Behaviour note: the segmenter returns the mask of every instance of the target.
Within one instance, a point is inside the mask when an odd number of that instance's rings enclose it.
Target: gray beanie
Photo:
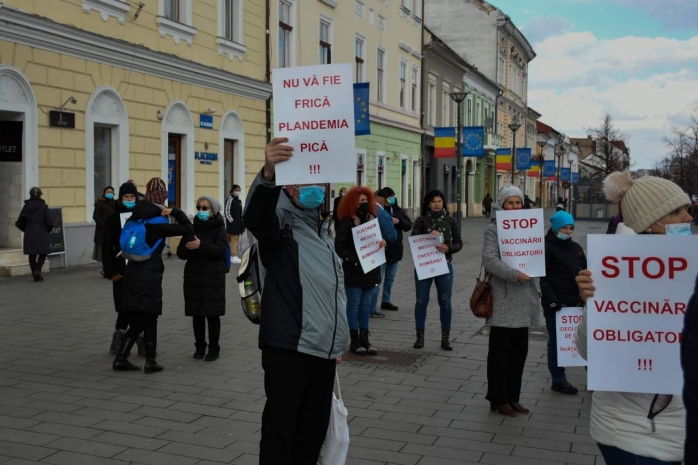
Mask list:
[[[520,198],[523,203],[524,199],[524,196],[520,189],[512,185],[509,185],[504,187],[500,190],[498,199],[499,205],[503,208],[506,201],[509,197],[516,196]]]
[[[202,200],[207,200],[210,204],[212,208],[212,215],[216,216],[215,215],[220,212],[221,208],[220,204],[217,200],[212,197],[208,196],[202,196],[197,199],[197,204]]]
[[[677,185],[671,181],[662,178],[647,176],[634,180],[628,170],[621,172],[610,173],[604,181],[604,191],[608,200],[617,203],[621,203],[622,214],[624,223],[638,234],[646,231],[651,225],[678,208],[687,206],[691,203],[687,194]]]

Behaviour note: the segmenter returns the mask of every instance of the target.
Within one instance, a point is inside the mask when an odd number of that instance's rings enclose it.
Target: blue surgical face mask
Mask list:
[[[680,223],[678,224],[671,224],[663,225],[665,229],[666,235],[691,235],[691,223]]]
[[[114,198],[114,194],[112,193],[106,193],[104,196],[105,198],[109,200],[113,200]]]
[[[396,203],[396,199],[395,197],[391,197],[387,199],[389,204],[390,205],[394,205]]]
[[[133,209],[135,206],[136,205],[136,201],[129,201],[123,200],[122,203],[127,209]]]
[[[319,207],[323,203],[325,195],[325,188],[320,186],[306,186],[297,188],[299,192],[298,202],[302,208],[307,209],[313,209]]]
[[[211,212],[207,211],[199,211],[197,212],[197,216],[200,220],[204,221],[206,221],[210,218]]]
[[[561,240],[568,240],[573,236],[565,234],[561,232],[559,232],[555,235]]]

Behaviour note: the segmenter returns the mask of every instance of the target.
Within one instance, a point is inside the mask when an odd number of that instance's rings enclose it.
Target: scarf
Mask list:
[[[440,232],[444,237],[444,244],[451,244],[453,236],[452,233],[451,224],[447,220],[446,210],[442,209],[441,211],[437,212],[430,210],[427,213],[426,218],[429,225],[430,231],[436,230]]]

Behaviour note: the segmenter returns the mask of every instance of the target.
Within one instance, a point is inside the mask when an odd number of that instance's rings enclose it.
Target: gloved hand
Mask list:
[[[559,311],[563,308],[565,307],[565,305],[560,303],[553,303],[549,305],[550,310],[554,312],[558,312]]]

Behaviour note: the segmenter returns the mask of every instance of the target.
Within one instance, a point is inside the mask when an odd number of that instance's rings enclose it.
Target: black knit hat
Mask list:
[[[119,199],[122,199],[124,195],[131,194],[137,197],[138,196],[138,192],[137,188],[134,184],[127,182],[120,186],[119,193]]]
[[[383,195],[386,198],[388,198],[396,195],[395,191],[391,188],[389,187],[385,187],[382,189]]]

